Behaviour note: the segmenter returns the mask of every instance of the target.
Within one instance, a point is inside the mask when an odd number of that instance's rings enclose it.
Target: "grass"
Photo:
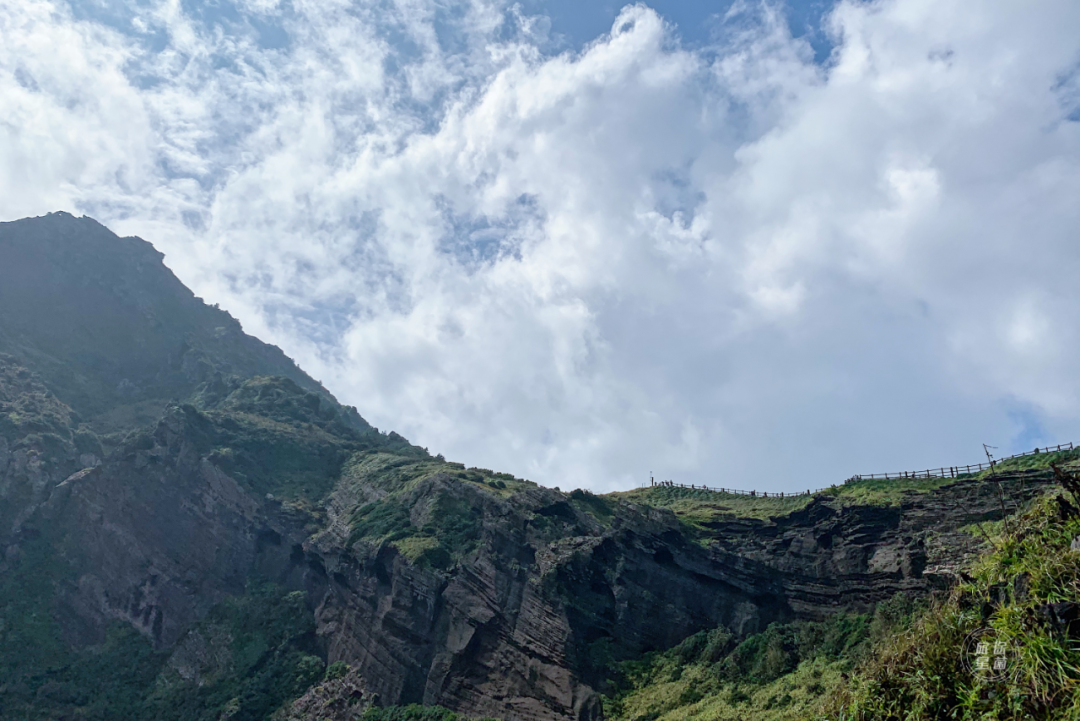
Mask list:
[[[537,488],[534,483],[505,474],[430,457],[405,457],[380,451],[365,451],[354,454],[345,465],[337,493],[343,498],[355,497],[357,503],[350,515],[350,545],[361,541],[375,545],[390,544],[412,563],[432,569],[448,570],[475,550],[481,537],[484,497],[507,498],[523,490]],[[589,494],[587,500],[582,493],[582,502],[595,513],[610,515],[609,503]]]
[[[1061,465],[1080,460],[1080,447],[1074,449],[1022,456],[997,463],[994,470],[998,473],[1049,469],[1054,464]],[[986,477],[990,475],[990,470],[979,473],[980,477]]]
[[[826,689],[838,686],[850,664],[819,658],[801,664],[792,672],[767,683],[716,682],[707,669],[699,667],[687,668],[678,681],[661,682],[627,697],[612,718],[639,721],[792,721],[812,718],[821,706],[822,695]]]
[[[655,486],[608,494],[602,497],[626,501],[639,504],[670,509],[690,524],[703,528],[709,523],[733,517],[764,519],[787,514],[805,507],[813,498],[805,495],[780,497],[771,495],[767,497],[714,492],[702,489],[690,489],[678,487]]]
[[[361,721],[475,721],[470,717],[467,717],[440,706],[426,706],[418,704],[412,704],[405,706],[381,707],[374,707],[367,709],[361,717]],[[495,719],[486,718],[474,720],[477,721],[498,721]]]
[[[1072,610],[1080,600],[1080,552],[1070,547],[1080,535],[1080,499],[1057,495],[1062,489],[1053,485],[1051,490],[1008,523],[983,524],[993,541],[967,570],[966,581],[945,594],[918,603],[900,595],[867,616],[840,613],[825,622],[775,625],[735,645],[724,628],[694,635],[672,649],[613,666],[613,691],[604,702],[608,717],[616,721],[774,721],[802,719],[820,721],[939,721],[1040,720],[1080,721],[1080,628],[1053,621],[1050,603]],[[963,662],[964,645],[971,632],[988,631],[1014,651],[1012,673],[997,681],[974,674]],[[858,492],[841,494],[849,499],[893,501],[865,484]],[[696,499],[697,494],[679,494],[683,489],[664,489],[671,508]],[[1080,492],[1080,479],[1064,471],[1065,484]],[[1075,452],[1039,460],[1076,460]],[[1025,459],[1025,470],[1045,467]],[[688,509],[700,512],[703,501]]]
[[[421,564],[430,558],[440,547],[440,543],[437,538],[430,536],[412,536],[393,541],[392,544],[399,552],[413,564]]]
[[[344,467],[342,482],[346,488],[350,486],[365,486],[389,493],[408,492],[419,483],[439,474],[444,474],[453,479],[470,484],[498,497],[508,497],[522,490],[536,488],[536,484],[505,473],[500,473],[480,468],[467,468],[462,464],[429,457],[411,457],[379,450],[355,453]]]
[[[889,506],[899,505],[907,493],[927,493],[955,482],[953,478],[932,477],[927,479],[864,479],[850,482],[822,491],[821,496],[834,499],[845,505],[866,505]]]
[[[979,473],[963,474],[955,478],[947,477],[884,479],[862,479],[840,484],[811,495],[747,495],[668,486],[653,486],[608,494],[602,497],[669,509],[694,528],[707,529],[709,525],[737,518],[765,520],[786,515],[804,508],[815,499],[822,499],[834,504],[892,506],[900,504],[906,495],[914,493],[929,493],[948,485],[967,480],[985,481],[993,477],[990,469]],[[1080,449],[1025,456],[997,463],[994,473],[999,474],[1049,470],[1051,464],[1080,461]]]
[[[570,502],[573,507],[591,516],[605,526],[609,526],[615,514],[615,504],[611,499],[604,496],[596,495],[586,490],[578,489],[569,493]]]
[[[907,493],[926,493],[954,482],[955,479],[932,478],[928,479],[876,479],[855,481],[833,487],[812,495],[747,495],[678,487],[656,486],[609,494],[610,497],[650,506],[668,508],[689,524],[705,530],[712,524],[736,518],[766,520],[787,515],[802,509],[816,499],[825,499],[843,505],[898,505]]]
[[[950,595],[934,604],[908,631],[883,644],[876,655],[835,696],[827,710],[827,718],[848,721],[918,721],[949,718],[959,721],[993,719],[1080,719],[1080,639],[1047,621],[1048,604],[1080,600],[1080,553],[1069,546],[1080,533],[1080,513],[1072,513],[1054,497],[1047,496],[1010,525],[1010,532],[999,526],[995,546],[969,569],[970,581],[957,586]],[[1001,680],[991,680],[974,673],[962,664],[963,644],[969,634],[984,629],[1016,651],[1011,673]]]
[[[351,528],[350,545],[360,541],[376,544],[390,543],[413,563],[424,567],[447,570],[475,550],[480,539],[482,528],[480,511],[474,508],[466,499],[458,497],[445,488],[436,489],[424,522],[419,526],[413,523],[406,500],[399,495],[388,497],[363,505],[354,512],[350,520]]]
[[[844,678],[875,644],[908,622],[917,605],[909,597],[898,596],[869,614],[840,613],[823,622],[800,621],[774,625],[737,643],[730,632],[722,627],[693,635],[671,649],[616,665],[612,684],[617,690],[605,699],[605,712],[611,721],[681,721],[685,719],[745,721],[813,718],[819,712],[828,693],[839,688]]]

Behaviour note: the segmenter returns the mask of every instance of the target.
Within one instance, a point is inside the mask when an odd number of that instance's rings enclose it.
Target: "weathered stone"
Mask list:
[[[156,446],[75,474],[57,487],[45,510],[83,551],[85,580],[64,592],[59,605],[71,617],[72,641],[99,640],[109,619],[123,619],[145,632],[159,648],[174,648],[172,666],[184,678],[197,679],[213,673],[214,644],[185,633],[215,602],[243,590],[246,579],[258,575],[307,592],[329,662],[342,661],[354,668],[369,692],[384,704],[435,703],[475,716],[488,715],[513,721],[592,720],[603,717],[598,697],[604,674],[588,665],[591,645],[605,639],[628,656],[669,647],[692,633],[724,624],[739,636],[758,631],[775,621],[826,617],[840,608],[863,609],[898,592],[923,592],[933,588],[934,575],[925,573],[930,555],[939,561],[953,549],[980,542],[958,528],[1001,514],[995,493],[975,481],[961,481],[890,507],[846,507],[824,497],[791,514],[766,521],[734,518],[714,523],[704,543],[690,540],[671,512],[620,502],[608,526],[575,509],[564,494],[539,487],[504,498],[445,475],[432,476],[415,486],[412,507],[420,522],[430,514],[436,494],[451,494],[476,511],[484,529],[479,549],[462,564],[443,571],[413,565],[390,545],[348,544],[347,509],[380,493],[351,484],[331,497],[324,525],[314,534],[279,502],[255,499],[192,446],[195,429],[180,411],[167,414],[154,435]],[[560,518],[560,535],[546,535],[532,519]],[[1012,494],[1035,493],[1038,479],[1029,478],[1021,485],[1003,481]]]
[[[1073,639],[1080,639],[1080,604],[1073,602],[1059,602],[1050,604],[1041,604],[1035,608],[1036,617],[1051,629],[1054,633],[1063,635]]]
[[[311,688],[302,696],[286,708],[274,715],[272,721],[359,721],[371,704],[372,696],[366,689],[364,681],[355,671],[351,670],[340,678],[327,680]]]

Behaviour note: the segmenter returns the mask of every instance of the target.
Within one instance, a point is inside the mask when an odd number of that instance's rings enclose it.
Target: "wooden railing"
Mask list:
[[[1012,459],[1045,453],[1073,450],[1077,447],[1072,442],[1051,447],[1037,448],[1032,451],[1015,454],[992,462],[907,472],[856,475],[844,480],[843,484],[870,479],[901,480],[908,479],[954,478],[964,475],[982,472],[996,465]],[[789,498],[815,494],[835,488],[837,485],[803,492],[778,492],[770,493],[701,485],[676,483],[672,481],[655,481],[650,479],[650,486],[672,487],[765,498]]]

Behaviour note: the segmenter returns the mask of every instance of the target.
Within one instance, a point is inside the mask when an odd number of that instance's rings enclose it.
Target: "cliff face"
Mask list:
[[[692,633],[722,624],[739,634],[755,633],[770,622],[823,616],[840,607],[861,609],[898,591],[924,591],[971,542],[958,527],[1001,514],[995,490],[973,479],[905,497],[896,505],[860,505],[825,496],[764,521],[724,514],[698,525],[650,503],[545,489],[510,476],[436,460],[399,437],[377,432],[272,348],[242,334],[236,321],[190,296],[144,241],[117,238],[92,221],[56,215],[0,226],[0,378],[0,646],[34,642],[54,650],[29,658],[0,654],[0,709],[77,717],[96,697],[69,678],[58,692],[55,679],[85,649],[111,648],[118,628],[134,629],[156,665],[133,694],[162,699],[177,689],[203,700],[202,718],[252,718],[266,716],[239,688],[284,688],[298,696],[321,672],[319,664],[346,661],[355,681],[320,688],[364,689],[364,704],[435,703],[469,714],[518,720],[602,718],[598,697],[609,663],[671,646]],[[276,640],[245,626],[245,608],[270,608],[274,602],[306,617],[283,620]],[[1012,480],[1014,498],[1032,494],[1040,477]],[[141,710],[149,717],[172,718],[168,704]],[[254,583],[281,589],[250,600]]]

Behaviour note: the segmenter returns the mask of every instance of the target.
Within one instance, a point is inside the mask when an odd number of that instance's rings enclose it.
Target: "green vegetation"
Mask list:
[[[448,709],[438,706],[425,706],[417,704],[380,708],[374,707],[367,709],[362,717],[362,721],[498,721],[490,718],[474,719],[458,714]]]
[[[350,545],[361,541],[377,545],[391,544],[412,563],[432,569],[448,570],[475,550],[480,542],[485,500],[508,497],[522,490],[537,487],[533,483],[504,474],[429,457],[408,457],[378,450],[355,453],[345,465],[339,485],[339,493],[368,497],[372,489],[385,494],[377,500],[361,504],[350,513]],[[598,503],[606,509],[608,502],[598,499]]]
[[[840,613],[826,621],[774,624],[736,644],[731,633],[722,627],[693,635],[666,652],[647,654],[643,659],[617,664],[614,684],[616,691],[606,700],[605,707],[609,718],[627,721],[679,721],[685,719],[777,720],[811,718],[821,706],[825,693],[840,686],[843,678],[879,642],[908,621],[917,605],[909,598],[900,595],[868,614]]]
[[[1041,470],[1047,469],[1054,465],[1066,464],[1080,459],[1080,447],[1074,449],[1033,454],[1005,460],[995,464],[994,473],[1006,473],[1022,471]],[[985,470],[980,473],[979,477],[985,478],[991,476],[991,471]]]
[[[994,548],[970,569],[970,580],[956,587],[947,598],[935,604],[906,632],[883,644],[876,656],[836,695],[829,710],[829,718],[858,721],[918,721],[934,719],[1080,719],[1080,626],[1060,619],[1075,613],[1080,594],[1080,552],[1072,548],[1073,540],[1080,536],[1080,501],[1074,493],[1071,501],[1062,496],[1042,498],[1031,510],[1006,527],[999,526]],[[962,663],[963,647],[970,633],[987,629],[1012,652],[1010,671],[997,681],[975,672]],[[1067,476],[1064,480],[1073,492],[1080,490],[1080,482]]]
[[[612,493],[605,496],[638,504],[670,509],[686,522],[698,528],[707,528],[709,523],[738,517],[761,519],[784,515],[803,508],[812,500],[812,496],[802,495],[781,497],[777,495],[755,496],[669,486],[653,486],[629,491]]]
[[[304,498],[312,502],[320,500],[333,488],[346,462],[357,452],[378,449],[400,462],[425,457],[425,452],[410,445],[396,434],[384,435],[373,430],[357,431],[349,424],[345,410],[313,392],[305,391],[289,379],[278,377],[256,377],[243,383],[216,408],[204,413],[212,424],[213,462],[258,495],[269,493],[280,498]]]
[[[252,583],[243,596],[230,598],[217,606],[181,642],[196,646],[211,638],[219,645],[214,659],[196,669],[200,683],[195,684],[184,678],[179,669],[170,663],[158,676],[140,718],[155,718],[164,721],[217,721],[221,716],[234,721],[262,721],[285,702],[298,696],[313,684],[322,680],[326,671],[325,664],[316,653],[315,624],[302,592],[288,592],[270,583]]]
[[[370,452],[356,453],[343,468],[342,486],[347,489],[351,486],[364,486],[395,494],[399,494],[413,490],[417,484],[441,473],[451,479],[468,483],[498,497],[506,497],[524,489],[537,487],[534,483],[516,478],[506,473],[496,473],[486,469],[466,468],[463,464],[445,461],[438,457],[412,455],[378,449]]]
[[[579,510],[592,516],[605,525],[609,524],[614,515],[614,504],[612,500],[606,497],[596,495],[586,490],[576,489],[569,494],[571,504]]]
[[[928,493],[949,484],[954,483],[957,479],[946,477],[932,477],[917,479],[908,478],[872,479],[864,479],[852,481],[821,491],[819,495],[833,499],[843,505],[863,505],[894,506],[900,504],[906,494],[915,493]]]
[[[671,486],[653,486],[609,494],[605,497],[672,510],[691,527],[707,531],[709,524],[739,518],[765,520],[786,515],[804,508],[815,498],[827,499],[831,503],[845,505],[898,505],[906,494],[931,492],[943,486],[965,480],[987,480],[998,474],[1038,471],[1049,471],[1051,465],[1070,462],[1080,459],[1080,449],[1024,456],[997,463],[993,473],[989,470],[956,477],[862,479],[839,484],[811,495],[747,495]]]
[[[277,707],[323,677],[324,663],[314,652],[314,621],[304,605],[303,593],[288,593],[270,584],[252,584],[243,596],[226,599],[192,630],[183,644],[211,638],[221,645],[212,656],[215,662],[197,669],[200,683],[184,679],[177,668],[168,665],[169,654],[155,652],[148,640],[127,624],[114,623],[101,642],[73,650],[65,640],[63,629],[50,609],[37,607],[38,599],[50,597],[44,591],[58,581],[63,564],[50,556],[48,544],[31,544],[17,570],[0,576],[0,719],[65,719],[76,721],[216,721],[224,717],[238,721],[262,721]]]
[[[71,441],[72,411],[51,393],[36,375],[27,369],[17,365],[11,357],[0,354],[0,435],[12,440],[32,434],[55,435]]]
[[[0,718],[13,717],[15,708],[21,710],[32,704],[40,689],[58,669],[64,668],[71,662],[61,628],[55,619],[52,606],[42,606],[42,599],[51,599],[59,582],[73,580],[65,564],[57,557],[47,536],[37,533],[26,539],[5,565],[4,572],[0,574],[0,685]]]
[[[878,607],[872,615],[839,614],[825,622],[773,625],[735,645],[724,628],[696,634],[670,650],[616,665],[606,709],[611,718],[626,721],[829,719],[835,721],[910,721],[1016,719],[1080,720],[1080,619],[1080,551],[1072,547],[1080,535],[1080,479],[1061,471],[1057,479],[1074,494],[1070,499],[1053,492],[1010,521],[981,524],[991,538],[986,552],[968,571],[967,580],[946,595],[917,603],[901,595]],[[963,664],[964,645],[970,634],[985,628],[1014,652],[1012,672],[997,681],[978,674]],[[1042,469],[1042,463],[1076,459],[1076,452],[1044,455],[1038,464],[1025,457],[1023,469]],[[865,486],[858,493],[843,495],[864,498],[874,490]],[[683,496],[669,505],[695,498]]]
[[[362,540],[377,544],[391,543],[412,562],[425,567],[446,570],[474,550],[479,542],[482,528],[478,511],[465,499],[456,496],[447,488],[437,488],[425,502],[426,507],[425,519],[419,527],[412,523],[408,506],[400,494],[367,504],[356,510],[351,519],[352,532],[349,544]]]

